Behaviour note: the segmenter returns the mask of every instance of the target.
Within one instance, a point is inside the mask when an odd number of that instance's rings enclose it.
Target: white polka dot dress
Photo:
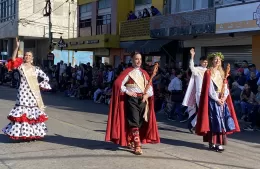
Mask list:
[[[15,107],[11,111],[7,117],[11,122],[1,130],[12,139],[19,140],[24,140],[41,139],[46,135],[47,129],[46,125],[43,123],[49,118],[43,111],[38,108],[36,99],[31,91],[25,76],[21,67],[18,68],[20,75],[20,84],[17,95]],[[39,87],[43,89],[50,90],[51,88],[48,83],[49,79],[47,75],[39,68],[35,66],[35,75],[42,78],[44,80],[39,83]]]

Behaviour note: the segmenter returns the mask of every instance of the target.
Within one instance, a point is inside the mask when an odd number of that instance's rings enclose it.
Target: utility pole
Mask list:
[[[50,0],[46,0],[45,11],[45,12],[44,16],[48,16],[49,20],[49,48],[50,52],[52,49],[52,45],[53,47],[52,42],[52,30],[51,32],[52,28],[51,15],[52,10],[51,6],[51,2]]]
[[[70,17],[71,13],[70,8],[70,0],[68,0],[69,5],[68,12],[68,40],[70,37]],[[68,65],[70,62],[70,52],[68,49]]]

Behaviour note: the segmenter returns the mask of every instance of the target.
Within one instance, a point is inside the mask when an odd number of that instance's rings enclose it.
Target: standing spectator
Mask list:
[[[179,70],[177,70],[176,73],[176,77],[173,79],[171,81],[168,87],[168,90],[172,93],[172,97],[171,98],[172,102],[174,102],[171,112],[168,117],[170,121],[171,120],[175,120],[175,116],[177,112],[178,120],[181,121],[183,120],[182,110],[181,112],[182,105],[181,104],[183,100],[184,94],[183,96],[182,83],[181,79],[182,77],[182,72]]]
[[[0,85],[3,84],[4,80],[5,72],[5,68],[3,63],[1,61],[0,63]]]

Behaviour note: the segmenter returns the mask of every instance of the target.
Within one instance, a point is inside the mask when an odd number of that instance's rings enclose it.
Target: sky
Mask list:
[[[71,62],[73,54],[74,54],[74,57],[76,65],[79,65],[81,63],[85,63],[90,62],[91,65],[93,65],[93,52],[87,51],[81,51],[73,52],[75,51],[70,51],[70,62]],[[63,63],[68,63],[68,51],[66,50],[61,50],[63,51],[55,49],[54,51],[53,49],[53,54],[55,55],[54,64],[56,64],[62,60],[65,62]]]

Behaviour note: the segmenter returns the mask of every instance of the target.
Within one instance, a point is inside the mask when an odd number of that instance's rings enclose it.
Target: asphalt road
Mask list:
[[[65,97],[61,94],[43,94],[44,101],[47,107],[46,113],[50,116],[47,124],[49,132],[43,141],[24,143],[13,142],[2,133],[0,135],[0,169],[85,169],[144,169],[148,168],[157,169],[203,169],[211,168],[218,169],[241,169],[245,168],[250,169],[258,169],[260,166],[260,132],[242,132],[234,135],[230,138],[225,152],[221,153],[214,152],[207,150],[207,144],[202,143],[202,138],[198,136],[190,134],[185,127],[187,125],[176,122],[168,122],[162,114],[157,116],[161,139],[161,144],[143,146],[144,155],[138,156],[131,153],[126,149],[117,146],[103,141],[106,125],[108,106],[100,104],[94,104],[92,101],[80,100]],[[8,87],[0,86],[0,126],[4,127],[8,122],[6,116],[14,105],[16,96],[16,90]]]

